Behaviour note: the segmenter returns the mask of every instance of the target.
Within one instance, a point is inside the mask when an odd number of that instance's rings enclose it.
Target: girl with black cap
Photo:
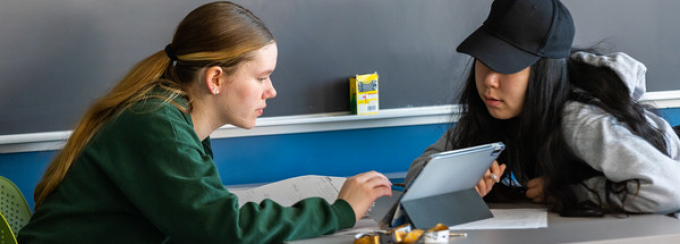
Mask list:
[[[488,17],[481,27],[460,44],[457,50],[474,58],[472,69],[459,98],[461,116],[456,125],[443,135],[439,141],[427,148],[424,154],[413,162],[407,176],[407,182],[413,179],[425,164],[428,154],[497,141],[503,141],[508,147],[497,160],[508,169],[494,165],[478,185],[478,191],[489,201],[508,201],[524,199],[548,203],[552,209],[565,215],[594,216],[608,212],[671,213],[680,209],[680,141],[666,121],[636,102],[645,91],[645,66],[624,53],[601,55],[590,52],[571,52],[575,29],[570,13],[559,0],[494,0]]]

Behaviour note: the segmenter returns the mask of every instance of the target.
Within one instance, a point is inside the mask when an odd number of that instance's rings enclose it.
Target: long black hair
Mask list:
[[[528,180],[542,176],[544,180],[544,191],[546,199],[550,197],[556,200],[551,209],[560,212],[572,211],[578,206],[577,197],[570,187],[592,177],[604,175],[590,167],[576,156],[565,143],[562,131],[563,110],[568,101],[577,101],[595,105],[610,113],[617,119],[624,122],[634,134],[640,136],[663,152],[667,152],[663,133],[647,123],[645,117],[646,108],[630,98],[628,88],[614,72],[606,67],[595,67],[574,59],[553,59],[541,58],[531,66],[529,81],[521,114],[517,117],[504,120],[494,118],[490,115],[478,93],[475,80],[473,65],[459,99],[461,117],[449,131],[449,147],[460,148],[498,141],[504,142],[508,148],[499,156],[498,161],[509,166],[502,178],[508,178],[511,172],[520,184],[525,185]],[[525,197],[524,192],[498,185],[486,196],[487,200],[507,200]],[[608,181],[607,191],[621,191],[621,186]],[[596,204],[601,208],[607,204],[604,200]]]

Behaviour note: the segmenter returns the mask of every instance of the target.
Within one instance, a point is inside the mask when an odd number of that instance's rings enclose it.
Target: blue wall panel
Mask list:
[[[668,109],[663,109],[659,110],[660,115],[666,119],[669,123],[669,124],[673,126],[680,125],[680,108],[666,108]]]
[[[446,125],[423,125],[419,126],[392,127],[375,129],[366,129],[267,136],[233,138],[213,141],[215,160],[219,168],[223,182],[228,185],[275,181],[296,176],[310,174],[340,176],[350,176],[364,171],[373,170],[386,173],[407,171],[412,160],[421,154],[425,148],[436,141],[446,129]]]
[[[51,160],[55,154],[53,150],[52,152],[34,152],[18,153],[0,154],[0,174],[15,183],[24,195],[32,210],[34,205],[33,196],[33,191]]]

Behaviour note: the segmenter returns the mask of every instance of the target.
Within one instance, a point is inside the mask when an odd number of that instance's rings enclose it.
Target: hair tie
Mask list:
[[[169,57],[171,61],[177,61],[178,59],[178,58],[174,53],[171,48],[171,44],[168,44],[165,48],[165,52],[168,57]]]

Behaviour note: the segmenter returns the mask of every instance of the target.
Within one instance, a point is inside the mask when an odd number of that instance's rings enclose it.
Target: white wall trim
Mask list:
[[[222,127],[214,132],[210,138],[224,138],[267,135],[286,134],[357,129],[384,127],[406,126],[449,123],[452,118],[452,113],[457,111],[458,105],[442,105],[436,106],[380,110],[378,114],[372,115],[351,115],[347,112],[305,115],[295,116],[275,117],[258,119],[256,127],[250,130],[241,129],[230,125]]]
[[[447,123],[452,120],[452,113],[457,111],[457,105],[442,105],[437,106],[391,109],[380,110],[378,114],[372,115],[351,115],[347,112],[326,113],[303,115],[258,118],[255,128],[247,130],[229,125],[221,127],[211,134],[212,139],[254,136],[301,133],[355,129],[436,124]],[[71,131],[7,135],[0,136],[0,153],[4,153],[57,150],[61,149],[70,135]]]
[[[672,91],[650,92],[644,94],[640,101],[640,102],[650,104],[658,109],[673,108],[680,108],[680,90],[676,90]]]
[[[389,109],[380,110],[376,115],[351,115],[347,112],[324,113],[292,116],[268,117],[258,119],[255,128],[247,130],[228,125],[220,128],[211,134],[212,139],[226,138],[286,134],[332,131],[371,128],[421,125],[436,124],[442,124],[457,120],[458,105],[441,105],[436,106]],[[53,132],[6,135],[0,135],[0,153],[4,153],[57,150],[61,149],[70,135],[71,131],[58,131]],[[653,92],[646,93],[640,101],[660,109],[669,108],[680,108],[680,90],[675,91]]]

